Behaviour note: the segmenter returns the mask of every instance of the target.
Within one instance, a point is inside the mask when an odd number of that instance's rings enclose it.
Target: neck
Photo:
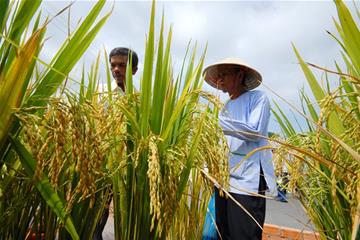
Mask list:
[[[120,83],[119,85],[118,83],[118,87],[120,87],[125,93],[125,88],[124,83]]]
[[[239,88],[239,90],[232,92],[230,93],[229,91],[229,96],[231,100],[232,98],[232,100],[237,98],[241,95],[246,91],[244,88]]]

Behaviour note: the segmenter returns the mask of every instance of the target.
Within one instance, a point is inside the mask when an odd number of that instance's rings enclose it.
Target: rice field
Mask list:
[[[189,46],[180,73],[173,73],[171,58],[172,28],[166,30],[162,19],[159,34],[155,35],[156,6],[153,2],[146,42],[145,59],[139,92],[134,89],[129,63],[125,96],[120,96],[111,90],[111,77],[107,76],[107,91],[99,93],[99,55],[88,74],[83,74],[81,79],[71,79],[79,84],[79,91],[75,92],[66,85],[70,72],[87,49],[112,12],[103,14],[104,0],[97,1],[75,31],[65,40],[49,64],[39,59],[46,37],[46,30],[52,19],[41,21],[40,0],[28,1],[0,1],[0,102],[5,103],[0,110],[0,228],[0,239],[26,239],[32,235],[46,239],[91,239],[109,201],[113,200],[115,239],[200,239],[208,201],[215,183],[221,185],[225,195],[229,179],[226,141],[217,120],[218,113],[222,106],[219,99],[202,90],[202,71],[206,50],[197,57],[196,46]],[[283,136],[269,139],[278,144],[274,160],[279,168],[286,164],[291,178],[287,187],[301,201],[322,239],[359,239],[360,199],[359,163],[360,115],[359,94],[360,72],[360,35],[356,20],[351,15],[343,1],[335,0],[339,21],[335,21],[339,35],[331,35],[343,48],[344,71],[337,64],[332,71],[306,63],[294,45],[294,51],[311,89],[311,96],[301,91],[303,108],[300,112],[307,120],[307,131],[297,132],[281,109],[274,106],[273,113],[282,128]],[[335,90],[319,84],[327,80],[327,74],[335,74],[340,80]],[[325,71],[324,79],[316,79],[312,71]]]

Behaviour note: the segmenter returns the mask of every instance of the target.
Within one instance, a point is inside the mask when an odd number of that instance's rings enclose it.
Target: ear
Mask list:
[[[137,72],[138,68],[137,67],[133,67],[132,69],[132,73],[133,75]]]

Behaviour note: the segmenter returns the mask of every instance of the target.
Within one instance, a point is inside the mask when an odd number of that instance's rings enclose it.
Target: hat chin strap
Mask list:
[[[245,92],[248,91],[244,88],[239,88],[241,89],[235,92],[231,93],[229,93],[230,100],[231,99],[235,99],[237,98]]]

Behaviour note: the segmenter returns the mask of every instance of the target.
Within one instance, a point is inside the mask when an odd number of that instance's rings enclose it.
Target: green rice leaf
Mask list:
[[[151,109],[152,83],[152,77],[154,58],[154,44],[155,26],[154,28],[155,22],[155,1],[153,1],[152,4],[150,22],[148,37],[146,46],[145,57],[144,65],[143,76],[141,83],[140,110],[141,116],[140,123],[140,127],[142,136],[147,137],[148,133],[149,119]]]
[[[302,69],[311,89],[314,96],[317,101],[319,102],[325,99],[325,93],[323,89],[322,89],[314,75],[301,57],[294,45],[293,44],[293,49],[299,62]],[[336,112],[332,112],[329,117],[328,126],[329,124],[328,129],[337,136],[341,136],[345,129],[344,129],[343,125]]]
[[[132,79],[133,73],[132,60],[132,56],[133,55],[129,54],[128,59],[128,61],[126,69],[126,79],[125,90],[126,94],[130,95],[133,94],[134,90],[133,83],[133,77]]]
[[[191,167],[193,163],[194,157],[195,159],[196,154],[198,154],[198,148],[200,140],[200,137],[202,133],[203,122],[206,117],[207,117],[207,113],[205,111],[202,115],[196,128],[197,130],[194,137],[193,137],[190,151],[188,157],[187,155],[187,160],[184,169],[181,173],[180,180],[177,192],[177,199],[179,200],[188,181],[191,170]]]
[[[42,12],[40,10],[33,26],[33,28],[32,33],[36,32],[39,28],[40,21]]]
[[[336,28],[342,40],[343,39],[344,39],[345,36],[344,35],[343,29],[342,29],[340,24],[333,18],[333,21]],[[338,42],[345,52],[347,52],[346,47],[341,41],[341,40],[334,35],[333,34],[329,34],[334,38],[336,38],[334,39]]]
[[[94,22],[98,15],[105,2],[106,1],[102,0],[97,2],[97,3],[89,14],[71,39],[65,41],[66,46],[61,52],[52,67],[64,74],[60,74],[51,69],[49,71],[40,82],[37,87],[35,91],[31,96],[26,105],[39,106],[43,106],[46,102],[47,98],[54,94],[65,78],[64,75],[66,76],[77,62],[89,46],[96,35],[101,28],[103,26],[110,15],[108,14],[106,15],[90,30],[92,22]],[[73,56],[70,59],[69,56]]]
[[[2,33],[2,27],[6,19],[5,20],[6,13],[8,9],[9,5],[9,0],[4,0],[0,1],[0,28]],[[0,43],[1,41],[1,36],[0,38]]]
[[[40,29],[39,31],[32,35],[25,45],[18,50],[17,56],[11,63],[10,67],[5,76],[0,76],[0,100],[3,104],[3,106],[0,110],[0,144],[3,144],[11,127],[12,121],[12,116],[14,109],[20,107],[26,86],[29,83],[27,78],[31,68],[34,55],[36,54],[39,47],[43,29]]]
[[[19,43],[20,38],[23,32],[29,24],[40,5],[42,1],[40,0],[34,0],[32,1],[21,1],[18,11],[14,20],[11,25],[11,27],[9,33],[9,38],[12,39],[17,43]]]
[[[207,50],[207,45],[206,45],[203,53],[200,59],[199,63],[197,67],[197,74],[195,78],[194,84],[193,85],[193,89],[200,89],[202,86],[203,81],[200,81],[200,80],[202,77],[202,71],[204,63]]]
[[[80,102],[84,102],[86,98],[85,97],[85,67],[83,64],[81,78],[79,93],[79,98]]]
[[[337,9],[338,15],[342,29],[344,33],[343,37],[344,45],[346,46],[347,52],[353,63],[358,73],[360,74],[360,32],[357,25],[354,21],[347,7],[343,1],[339,0],[335,0],[336,5]]]
[[[356,96],[356,93],[353,87],[349,81],[348,80],[348,79],[342,76],[340,78],[342,86],[347,94],[347,96],[348,100],[357,116],[357,119],[360,119],[360,114],[358,106],[358,100]],[[337,69],[341,74],[341,70],[340,67],[336,64]]]
[[[280,116],[277,112],[277,111],[272,108],[271,110],[278,124],[280,125],[281,129],[281,130],[286,137],[290,137],[291,136],[290,132],[287,128],[284,122]]]
[[[282,117],[282,124],[284,124],[286,129],[286,132],[288,136],[292,136],[296,134],[296,132],[287,116],[286,115],[282,110],[279,105],[275,102],[274,103],[274,104],[277,110],[277,112],[279,112]]]
[[[304,100],[307,106],[307,108],[314,122],[318,122],[318,115],[314,107],[309,98],[305,93],[303,90],[301,93],[302,97]]]
[[[153,92],[154,96],[160,96],[158,97],[153,97],[152,108],[151,120],[152,130],[157,135],[160,131],[163,112],[164,100],[162,97],[165,97],[160,93],[165,91],[159,87],[164,85],[163,84],[164,79],[162,77],[163,61],[164,41],[163,37],[164,27],[164,12],[162,16],[162,17],[158,47],[157,54],[157,60],[155,73],[155,77],[153,87]]]
[[[76,231],[76,229],[70,216],[66,213],[65,208],[65,204],[51,186],[49,181],[45,176],[41,179],[35,179],[35,185],[38,190],[48,205],[61,220],[64,224],[65,227],[73,239],[80,239]],[[12,145],[15,150],[19,156],[22,164],[25,170],[29,177],[33,177],[36,163],[32,156],[21,143],[17,138],[10,137]]]
[[[106,67],[106,75],[107,89],[109,102],[111,105],[112,101],[112,91],[111,84],[112,80],[111,75],[109,62],[108,57],[108,52],[107,54],[106,49],[104,49],[104,56]]]
[[[294,44],[292,46],[297,58],[299,61],[301,67],[308,82],[314,96],[317,101],[319,102],[325,98],[325,94],[322,88],[319,84],[316,78],[310,69],[304,61],[300,55]]]

